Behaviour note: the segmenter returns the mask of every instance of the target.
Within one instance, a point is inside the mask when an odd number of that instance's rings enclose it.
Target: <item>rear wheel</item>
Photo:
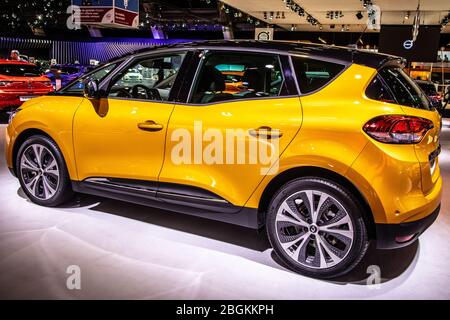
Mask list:
[[[284,185],[272,199],[267,215],[266,227],[269,239],[276,253],[288,267],[297,272],[319,278],[330,278],[340,276],[352,270],[364,256],[368,246],[367,230],[361,214],[361,208],[357,200],[343,187],[331,181],[319,178],[306,177],[294,180]]]
[[[22,144],[19,150],[16,162],[17,174],[22,188],[31,201],[44,206],[57,206],[69,200],[73,195],[67,170],[63,157],[57,145],[52,140],[45,136],[37,135],[29,138]]]

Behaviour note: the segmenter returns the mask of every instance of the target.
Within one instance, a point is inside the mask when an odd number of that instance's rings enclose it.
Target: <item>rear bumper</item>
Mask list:
[[[376,224],[377,246],[378,249],[392,249],[399,248],[407,246],[412,243],[429,227],[430,227],[437,218],[439,214],[440,208],[440,203],[437,208],[429,215],[424,218],[415,221],[396,224]],[[401,237],[408,239],[407,241],[398,241]]]
[[[41,96],[49,93],[53,91],[51,90],[38,90],[40,91],[30,92],[0,92],[0,110],[12,107],[14,108],[22,105],[24,101],[21,101],[20,98],[22,96]]]

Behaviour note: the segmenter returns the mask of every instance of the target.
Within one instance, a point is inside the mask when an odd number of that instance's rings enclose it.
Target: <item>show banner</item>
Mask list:
[[[91,25],[108,27],[131,28],[137,28],[139,23],[139,0],[72,0],[72,5],[79,7],[80,17],[80,23],[86,25]]]

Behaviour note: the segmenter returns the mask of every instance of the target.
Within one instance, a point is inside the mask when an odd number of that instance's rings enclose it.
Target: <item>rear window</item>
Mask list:
[[[25,76],[30,77],[35,76],[39,76],[42,74],[41,73],[38,67],[34,65],[18,64],[0,64],[0,74],[2,75],[13,76]]]
[[[421,109],[432,110],[431,106],[427,97],[419,87],[404,71],[399,68],[386,68],[381,70],[380,70],[378,75],[367,88],[366,93],[367,97],[376,100],[390,102],[396,103],[400,105]]]
[[[296,75],[299,87],[302,94],[309,93],[317,90],[323,87],[333,80],[345,67],[344,65],[323,61],[299,57],[292,56],[292,60]]]

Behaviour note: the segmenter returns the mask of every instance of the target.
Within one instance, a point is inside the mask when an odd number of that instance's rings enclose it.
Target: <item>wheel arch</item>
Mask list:
[[[20,133],[17,137],[14,142],[12,153],[12,162],[14,174],[17,176],[17,172],[16,163],[19,150],[21,146],[28,138],[32,136],[39,135],[45,136],[53,141],[58,145],[53,137],[52,137],[46,132],[40,129],[34,128],[28,128],[30,129],[26,129]],[[64,157],[64,154],[61,155]]]
[[[286,183],[294,179],[304,177],[316,177],[330,180],[343,186],[357,198],[363,210],[362,214],[367,226],[369,237],[375,240],[376,234],[375,223],[373,213],[368,201],[353,183],[347,178],[335,172],[324,168],[311,166],[304,166],[300,167],[295,167],[282,172],[272,179],[265,188],[260,199],[258,209],[258,221],[264,225],[265,223],[265,216],[273,194],[283,186]]]

